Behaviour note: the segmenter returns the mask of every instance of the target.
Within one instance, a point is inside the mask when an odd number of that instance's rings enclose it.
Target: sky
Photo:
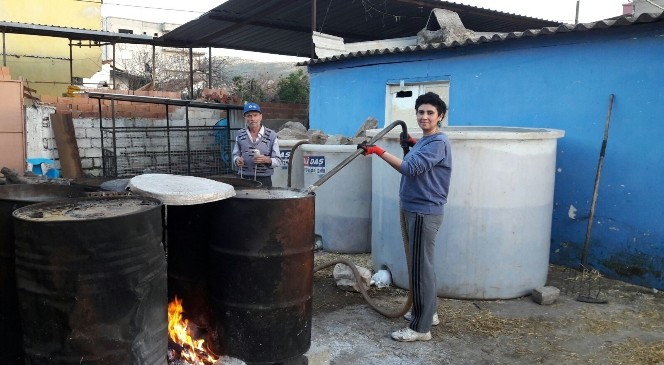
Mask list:
[[[225,0],[191,0],[187,1],[177,0],[103,0],[102,11],[102,16],[122,17],[153,22],[165,22],[181,24],[194,19],[211,9],[225,2]],[[576,12],[577,0],[459,0],[454,2],[510,13],[566,23],[574,23]],[[622,5],[632,0],[579,0],[579,22],[591,22],[616,16],[622,14]],[[233,56],[253,59],[257,61],[290,61],[297,60],[297,58],[282,56],[267,56],[251,52],[233,51]],[[370,0],[376,2],[381,0]]]

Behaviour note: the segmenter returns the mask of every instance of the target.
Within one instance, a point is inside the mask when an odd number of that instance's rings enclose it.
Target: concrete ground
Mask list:
[[[574,270],[551,265],[548,284],[561,289],[560,297],[552,305],[541,305],[534,302],[530,296],[515,299],[494,301],[439,299],[439,312],[441,323],[432,330],[433,340],[426,342],[404,343],[393,341],[389,335],[392,331],[405,327],[408,323],[402,318],[386,318],[369,307],[360,294],[341,290],[336,287],[331,268],[315,272],[314,283],[312,346],[308,354],[310,365],[392,365],[427,364],[633,364],[664,365],[664,294],[656,290],[627,284],[588,273],[584,275]],[[405,301],[407,291],[391,287],[384,289],[370,289],[370,295],[382,308],[400,309]],[[316,252],[316,266],[342,256],[358,265],[371,269],[370,254],[344,255]],[[579,293],[586,294],[590,289],[593,297],[609,301],[604,304],[577,301]]]

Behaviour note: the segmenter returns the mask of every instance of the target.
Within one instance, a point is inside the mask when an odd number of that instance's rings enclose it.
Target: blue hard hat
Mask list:
[[[249,102],[244,105],[243,114],[246,114],[247,112],[254,111],[261,113],[262,113],[261,110],[260,106],[258,104],[251,102]]]

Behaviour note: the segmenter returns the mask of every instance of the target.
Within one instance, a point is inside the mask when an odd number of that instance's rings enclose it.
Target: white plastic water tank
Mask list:
[[[451,183],[442,226],[436,241],[435,260],[438,296],[469,299],[503,299],[519,297],[531,293],[532,289],[545,285],[548,272],[557,140],[565,135],[563,130],[505,127],[469,127],[443,127],[451,143],[453,164]],[[399,287],[408,288],[408,275],[401,235],[399,215],[399,188],[400,174],[381,159],[373,158],[372,163],[373,174],[372,223],[372,254],[374,269],[388,268],[391,273],[393,281]],[[403,156],[399,141],[400,128],[395,128],[376,144],[397,156]],[[422,138],[419,130],[408,132],[416,139]],[[369,137],[375,136],[380,130],[367,131]]]
[[[359,253],[370,252],[371,248],[371,157],[367,156],[359,156],[351,162],[315,190],[316,199],[315,220],[315,234],[322,236],[323,251],[343,253]],[[356,151],[356,145],[325,145],[307,144],[301,146],[303,154],[304,176],[305,189],[315,183],[328,172]]]
[[[276,168],[272,177],[272,181],[273,187],[277,187],[286,188],[288,180],[288,163],[292,148],[295,144],[301,141],[307,141],[305,140],[285,140],[279,139],[279,146],[282,163],[280,167]],[[298,147],[295,151],[292,159],[293,163],[291,174],[291,188],[296,189],[302,189],[304,184],[303,163],[303,156],[301,147]]]

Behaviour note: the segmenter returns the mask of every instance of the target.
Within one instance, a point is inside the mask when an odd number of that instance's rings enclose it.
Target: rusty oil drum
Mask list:
[[[17,209],[32,204],[69,198],[84,197],[88,191],[95,190],[94,188],[77,186],[46,184],[17,184],[0,186],[0,299],[0,349],[0,355],[3,364],[11,365],[18,364],[24,364],[22,353],[22,336],[18,311],[18,303],[16,287],[14,246],[14,226],[11,212]]]
[[[14,211],[17,286],[25,362],[32,365],[61,364],[117,364],[166,365],[167,337],[166,260],[161,242],[162,232],[161,203],[155,199],[132,196],[81,198],[30,205]]]
[[[210,289],[216,321],[214,337],[208,337],[208,346],[215,352],[236,357],[248,363],[277,363],[300,356],[309,350],[311,341],[312,297],[313,289],[314,225],[315,196],[287,189],[271,188],[236,190],[236,196],[214,204],[214,216],[218,223],[210,227]]]
[[[166,234],[168,271],[168,294],[169,302],[173,301],[176,297],[182,301],[183,310],[189,322],[195,326],[197,330],[196,336],[202,336],[210,329],[213,315],[210,304],[208,284],[209,271],[207,267],[209,253],[210,227],[215,224],[219,224],[214,215],[214,206],[220,202],[189,205],[168,205],[167,210]],[[245,188],[259,188],[263,185],[258,181],[242,179],[232,176],[220,176],[207,177],[209,179],[231,185],[234,189]]]

